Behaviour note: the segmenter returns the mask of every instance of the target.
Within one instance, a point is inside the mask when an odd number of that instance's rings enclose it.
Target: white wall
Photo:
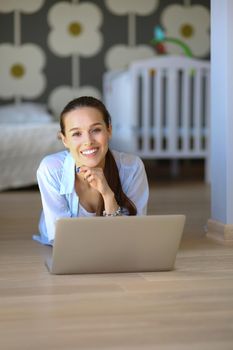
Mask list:
[[[211,88],[211,215],[214,220],[219,221],[225,224],[233,224],[233,23],[232,19],[233,13],[233,0],[212,0],[211,3]]]

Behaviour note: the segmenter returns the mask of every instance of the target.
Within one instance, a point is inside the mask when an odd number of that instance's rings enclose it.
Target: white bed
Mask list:
[[[45,155],[59,151],[64,149],[62,142],[58,139],[59,123],[53,121],[53,117],[46,111],[45,107],[37,104],[27,103],[19,105],[11,105],[0,107],[0,190],[23,187],[33,185],[37,183],[36,176],[36,171],[41,160]]]

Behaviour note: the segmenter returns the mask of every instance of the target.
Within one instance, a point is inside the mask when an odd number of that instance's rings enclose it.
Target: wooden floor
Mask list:
[[[40,210],[40,199],[37,191],[13,191],[0,193],[0,218],[1,222],[0,247],[0,349],[5,350],[22,349],[26,350],[93,349],[136,349],[187,350],[191,349],[206,350],[233,350],[233,248],[219,245],[205,238],[204,227],[209,216],[209,188],[202,183],[192,183],[182,184],[169,183],[152,186],[149,208],[149,214],[183,213],[187,215],[187,222],[181,246],[176,261],[176,269],[170,272],[72,276],[53,276],[48,273],[43,263],[47,248],[32,241],[30,236],[37,231],[37,222]]]

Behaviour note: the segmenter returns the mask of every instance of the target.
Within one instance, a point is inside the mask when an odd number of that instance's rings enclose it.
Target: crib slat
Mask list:
[[[177,78],[177,70],[171,68],[166,71],[166,78],[167,82],[166,89],[166,101],[167,105],[166,122],[167,136],[166,134],[167,144],[167,150],[170,154],[175,153],[176,153],[177,149],[177,113],[178,109],[177,102],[177,85],[178,87]]]
[[[206,140],[205,143],[206,147],[205,147],[208,151],[209,145],[209,141],[210,123],[210,76],[209,71],[205,70],[205,82],[206,80],[205,89],[205,109],[204,113],[205,123],[205,136]]]
[[[206,154],[205,169],[205,180],[207,183],[210,182],[210,159],[209,150],[210,144],[209,146],[210,140],[210,135],[209,137],[210,131],[210,73],[209,69],[205,69],[204,71],[205,79],[205,90],[204,95],[205,101],[204,120],[205,120],[204,131],[205,142],[205,146],[204,150]]]
[[[131,125],[133,137],[133,140],[131,140],[136,146],[134,151],[133,149],[133,153],[136,150],[140,150],[140,144],[141,132],[139,124],[140,117],[139,114],[140,113],[139,106],[140,101],[139,100],[139,74],[137,69],[132,68],[130,73],[131,83],[131,109],[128,110],[129,116],[127,116],[131,121]]]
[[[154,143],[156,152],[157,152],[159,156],[161,154],[162,138],[162,132],[163,128],[162,123],[162,115],[163,111],[162,106],[162,73],[161,69],[157,69],[155,74],[154,77],[154,98],[153,96],[154,104],[154,137],[155,141]]]
[[[189,126],[190,116],[190,69],[186,69],[183,71],[182,78],[182,84],[181,97],[182,111],[181,120],[180,133],[182,148],[182,152],[187,153],[189,152],[189,146],[190,130]]]
[[[142,122],[142,144],[143,152],[145,155],[149,152],[150,148],[150,113],[151,99],[150,88],[149,71],[148,69],[144,69],[142,73],[142,87],[143,85],[142,94],[142,117],[143,115]]]
[[[194,126],[193,124],[194,129],[193,133],[194,141],[194,147],[193,147],[196,152],[200,152],[201,148],[201,71],[200,69],[196,69],[194,75],[194,109],[193,113],[194,117]]]

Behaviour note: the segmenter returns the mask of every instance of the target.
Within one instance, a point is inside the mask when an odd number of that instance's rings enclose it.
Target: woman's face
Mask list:
[[[104,121],[101,113],[98,109],[91,107],[81,107],[67,113],[64,117],[65,135],[61,135],[63,143],[69,150],[74,159],[77,166],[85,165],[91,167],[104,167],[105,161],[105,156],[107,152],[109,140],[111,136],[111,127],[108,129]]]

